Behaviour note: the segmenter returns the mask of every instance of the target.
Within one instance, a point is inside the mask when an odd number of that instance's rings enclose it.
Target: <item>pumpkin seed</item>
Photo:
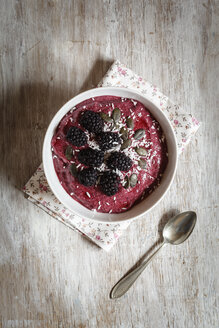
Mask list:
[[[145,130],[143,129],[139,129],[135,131],[134,138],[137,140],[139,140],[143,138],[145,134]]]
[[[147,152],[145,148],[141,147],[136,147],[135,150],[138,154],[138,155],[142,156],[146,156]]]
[[[65,157],[69,160],[71,160],[73,156],[73,150],[71,146],[69,145],[68,145],[65,151]]]
[[[118,123],[114,123],[114,129],[120,130],[118,129],[120,129],[120,125]]]
[[[97,186],[100,182],[101,175],[100,177],[100,174],[97,178],[96,183]]]
[[[126,175],[125,180],[124,188],[127,189],[130,187],[130,180],[128,176],[127,177]]]
[[[124,140],[121,146],[121,150],[128,148],[131,144],[131,140],[129,139],[125,140]]]
[[[121,112],[119,108],[115,108],[112,113],[112,116],[115,123],[119,122],[119,121],[121,117]]]
[[[147,165],[147,162],[143,159],[142,158],[138,161],[138,165],[143,169],[145,169]]]
[[[101,112],[100,115],[102,119],[106,122],[111,122],[112,120],[112,119],[108,114]]]
[[[132,174],[129,179],[130,181],[130,186],[133,187],[137,184],[138,180],[137,178],[137,174]]]
[[[104,155],[104,161],[105,163],[110,156],[110,153],[107,153],[107,151]]]
[[[134,122],[132,118],[128,117],[127,117],[126,121],[127,127],[133,129],[134,127]]]
[[[75,178],[77,175],[77,168],[75,163],[74,163],[70,165],[70,172]]]
[[[124,141],[128,139],[128,130],[123,127],[120,129],[120,133],[123,135],[121,137]]]

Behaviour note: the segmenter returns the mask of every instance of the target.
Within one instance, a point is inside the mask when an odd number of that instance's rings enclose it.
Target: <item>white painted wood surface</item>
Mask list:
[[[218,51],[218,1],[209,0],[179,1],[92,0],[79,1],[1,0],[0,22],[1,26],[0,48],[1,66],[1,117],[0,122],[1,166],[0,277],[0,327],[96,327],[139,327],[180,327],[219,327],[217,310],[218,302],[218,196],[218,80],[219,72],[217,59]],[[50,120],[63,103],[79,92],[97,84],[112,62],[117,58],[150,81],[158,85],[160,89],[187,110],[195,114],[203,123],[201,128],[180,159],[176,178],[168,194],[156,208],[143,218],[131,224],[127,231],[110,253],[106,253],[52,218],[27,201],[19,190],[32,174],[40,162],[43,137]],[[166,246],[153,261],[128,294],[117,300],[110,300],[108,295],[111,288],[159,238],[162,226],[170,213],[189,209],[197,211],[198,223],[190,239],[180,246]]]

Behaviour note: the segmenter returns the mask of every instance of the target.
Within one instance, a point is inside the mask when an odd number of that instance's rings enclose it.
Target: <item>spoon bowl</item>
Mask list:
[[[187,211],[179,214],[169,220],[166,224],[163,231],[163,235],[164,241],[173,245],[177,245],[183,242],[189,237],[193,230],[196,223],[197,217],[195,212],[191,211]]]

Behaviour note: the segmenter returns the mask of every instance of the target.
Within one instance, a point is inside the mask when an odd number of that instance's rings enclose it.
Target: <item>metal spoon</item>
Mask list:
[[[125,294],[132,285],[140,275],[152,259],[165,244],[169,243],[173,245],[177,245],[185,241],[189,237],[193,230],[196,223],[197,216],[195,212],[191,211],[186,211],[188,212],[181,213],[170,219],[166,224],[163,230],[163,243],[159,247],[147,260],[142,262],[140,265],[119,281],[113,288],[110,294],[110,298],[118,298]]]

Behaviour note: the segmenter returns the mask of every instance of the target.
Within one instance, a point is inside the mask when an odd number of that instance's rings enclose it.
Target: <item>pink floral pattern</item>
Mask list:
[[[126,67],[118,61],[115,61],[101,81],[98,85],[99,87],[112,86],[124,87],[128,88],[133,89],[145,95],[150,99],[164,112],[171,122],[178,142],[178,148],[180,154],[185,148],[185,147],[190,141],[192,137],[196,132],[200,125],[199,121],[193,116],[183,111],[179,106],[175,104],[166,96],[162,94],[156,86],[146,81],[131,70]]]
[[[23,190],[28,196],[28,199],[45,211],[51,216],[63,223],[67,226],[93,241],[97,245],[107,251],[109,251],[117,241],[129,224],[129,222],[117,223],[100,223],[82,218],[76,216],[62,205],[52,192],[48,184],[41,164],[37,170],[25,186]],[[171,102],[168,97],[162,94],[157,87],[148,82],[123,65],[119,61],[115,61],[98,86],[112,86],[125,87],[137,90],[153,100],[160,109],[167,115],[173,126],[178,142],[179,153],[183,151],[185,146],[188,144],[200,125],[197,119],[190,114],[185,113],[176,105]]]
[[[129,223],[125,222],[121,224],[114,224],[100,223],[82,218],[76,216],[63,206],[60,202],[54,195],[51,190],[46,180],[42,164],[41,164],[28,182],[22,190],[28,195],[28,199],[39,207],[45,211],[50,215],[66,225],[72,229],[80,233],[84,236],[89,238],[96,244],[102,248],[107,251],[113,246],[126,228],[128,227]]]

